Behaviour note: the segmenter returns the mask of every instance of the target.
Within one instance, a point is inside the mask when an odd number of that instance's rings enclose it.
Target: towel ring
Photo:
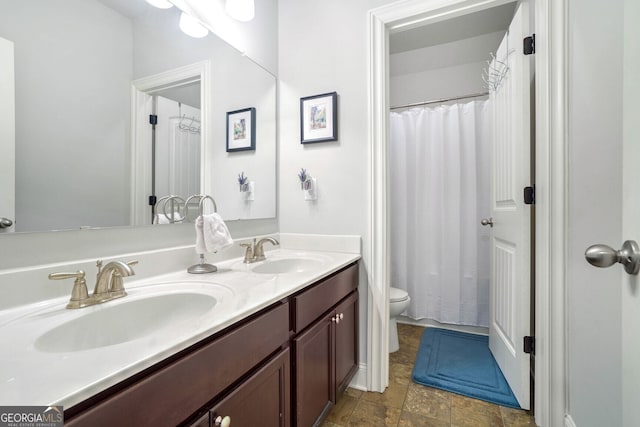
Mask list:
[[[198,209],[199,215],[203,215],[204,201],[208,199],[213,203],[214,212],[217,212],[217,205],[215,201],[211,196],[207,195],[193,195],[189,197],[184,203],[185,209],[184,208],[185,215],[185,219],[188,215],[189,211],[189,206],[193,199],[199,199]]]

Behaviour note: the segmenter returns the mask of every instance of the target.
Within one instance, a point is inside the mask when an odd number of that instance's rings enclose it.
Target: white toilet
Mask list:
[[[410,298],[407,292],[398,288],[390,287],[390,295],[389,310],[390,314],[389,333],[389,353],[398,351],[399,347],[399,343],[397,329],[397,317],[406,310],[410,302]]]

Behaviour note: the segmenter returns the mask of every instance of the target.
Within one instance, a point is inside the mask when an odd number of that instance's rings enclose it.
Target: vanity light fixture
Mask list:
[[[145,0],[147,3],[155,7],[162,9],[168,9],[174,6],[173,5],[173,4],[166,0]]]
[[[225,5],[225,9],[228,15],[234,19],[243,22],[247,22],[252,20],[255,16],[255,5],[254,0],[226,0]]]
[[[200,22],[191,16],[183,12],[182,12],[180,17],[179,24],[180,29],[186,34],[192,37],[197,38],[202,38],[208,36],[208,31],[205,27],[200,24]]]

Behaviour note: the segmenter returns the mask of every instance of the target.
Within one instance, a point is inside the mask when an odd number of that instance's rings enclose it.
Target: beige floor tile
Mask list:
[[[388,407],[377,403],[364,400],[360,400],[357,405],[347,425],[349,427],[397,427],[400,416],[401,409]]]
[[[359,400],[364,393],[364,391],[359,390],[352,388],[347,388],[344,394],[352,397]]]
[[[415,384],[409,384],[408,389],[407,396],[402,410],[405,411],[446,422],[450,422],[451,418],[451,398],[450,393],[444,391]]]
[[[325,420],[321,425],[321,427],[343,427],[345,426],[335,424],[331,422]]]
[[[362,395],[361,400],[372,402],[389,407],[401,409],[405,400],[407,393],[407,384],[400,384],[391,382],[387,388],[383,393],[367,392]]]
[[[345,393],[338,401],[336,405],[332,409],[325,420],[339,426],[346,426],[350,417],[354,410],[357,404],[358,399],[348,395]]]
[[[398,427],[450,427],[450,423],[446,421],[439,420],[434,418],[427,417],[422,415],[405,411],[402,411],[399,422]]]
[[[451,422],[452,426],[461,427],[502,427],[503,423],[500,408],[498,405],[454,394],[451,400]]]
[[[499,407],[502,415],[503,421],[505,427],[523,427],[536,426],[534,418],[527,412],[523,410],[516,409],[504,407]]]
[[[416,359],[417,354],[417,350],[415,350],[402,348],[395,352],[389,354],[389,364],[402,364],[413,367]]]
[[[397,363],[390,363],[389,368],[389,372],[390,382],[405,385],[409,385],[412,381],[411,377],[412,375],[412,365],[403,364]]]

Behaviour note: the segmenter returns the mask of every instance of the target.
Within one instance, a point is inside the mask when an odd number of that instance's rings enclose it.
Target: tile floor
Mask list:
[[[424,327],[399,324],[398,329],[400,344],[400,351],[390,354],[390,384],[384,393],[364,392],[349,388],[324,421],[322,427],[444,427],[510,427],[535,426],[533,418],[525,411],[512,409],[413,383],[411,379],[411,373]]]

